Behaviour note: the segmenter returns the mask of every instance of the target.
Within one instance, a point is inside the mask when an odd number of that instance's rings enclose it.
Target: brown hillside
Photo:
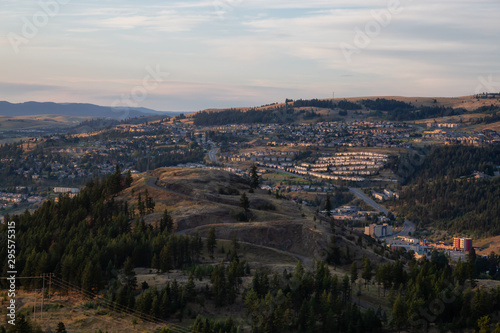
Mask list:
[[[156,170],[141,174],[135,177],[133,185],[122,193],[121,198],[127,200],[132,208],[136,207],[138,194],[146,191],[153,197],[156,204],[154,213],[145,216],[145,223],[156,226],[166,208],[171,215],[178,233],[191,234],[198,232],[202,237],[207,235],[209,228],[215,227],[217,238],[229,240],[234,237],[243,242],[287,252],[309,264],[315,259],[325,259],[332,234],[330,224],[324,220],[313,220],[314,211],[312,207],[304,207],[288,200],[281,200],[259,189],[249,194],[249,183],[243,178],[225,171],[190,168],[161,168]],[[371,246],[366,238],[355,232],[336,226],[337,244],[343,253],[349,252],[352,260],[361,260],[364,255],[378,262],[386,260],[373,253]],[[240,196],[244,191],[250,200],[249,222],[239,222],[236,216],[244,211],[240,206]],[[363,240],[361,246],[357,243],[360,236]],[[220,194],[229,191],[234,194]]]
[[[320,99],[323,100],[332,100],[337,102],[343,100],[347,100],[353,102],[358,102],[365,99],[372,100],[379,98],[392,99],[408,103],[411,103],[417,107],[426,106],[439,106],[457,108],[463,108],[469,111],[471,111],[483,106],[500,105],[500,99],[477,99],[473,96],[445,97],[415,97],[393,96],[367,96],[363,97],[358,97],[326,99]],[[235,110],[246,111],[251,109],[264,110],[285,105],[285,103],[281,103],[272,105],[257,107],[240,107],[234,108]],[[218,112],[228,109],[206,109],[205,112]],[[197,113],[192,113],[186,116],[191,117]],[[321,109],[315,108],[313,109],[317,111]],[[307,107],[303,109],[311,109]]]

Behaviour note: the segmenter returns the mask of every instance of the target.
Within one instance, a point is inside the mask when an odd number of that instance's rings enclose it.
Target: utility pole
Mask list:
[[[42,293],[41,310],[41,315],[40,319],[43,320],[43,312],[44,298],[45,282],[45,272],[42,276],[43,280],[42,285]]]
[[[54,274],[55,273],[49,273],[49,285],[48,296],[50,301],[51,296],[50,292],[51,286],[51,279]]]
[[[37,290],[36,288],[34,293],[35,295],[35,303],[33,309],[34,309],[33,316],[33,320],[36,320],[36,296]]]

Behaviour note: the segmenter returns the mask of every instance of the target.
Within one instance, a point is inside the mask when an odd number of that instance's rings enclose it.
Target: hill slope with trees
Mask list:
[[[408,185],[401,194],[401,200],[395,203],[401,213],[421,226],[432,225],[440,229],[446,230],[452,234],[468,234],[483,237],[495,235],[500,233],[500,203],[498,199],[500,195],[500,177],[492,177],[500,162],[500,147],[441,146],[433,148],[428,156],[409,181]],[[472,174],[477,171],[486,174],[485,178],[477,178]]]

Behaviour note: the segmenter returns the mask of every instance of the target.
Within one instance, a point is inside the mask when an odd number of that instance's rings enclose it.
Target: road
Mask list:
[[[411,233],[413,234],[416,229],[415,224],[409,221],[410,220],[405,220],[403,225],[403,229],[399,232],[391,236],[383,238],[384,239],[388,240],[393,239],[399,236],[408,236],[410,232]]]
[[[385,208],[378,204],[358,188],[356,188],[350,187],[349,190],[356,196],[361,199],[367,204],[371,206],[375,209],[387,215],[389,215],[390,212]],[[308,179],[306,177],[296,174],[291,173],[283,170],[278,170],[267,168],[266,169],[270,171],[283,173],[288,174],[292,176],[304,179]],[[330,185],[331,184],[325,183],[326,184]]]
[[[371,206],[377,210],[384,213],[384,214],[389,215],[389,211],[385,208],[378,204],[373,200],[370,198],[363,192],[358,188],[356,188],[350,187],[349,190],[355,195],[359,198],[361,199],[367,204]]]
[[[218,163],[217,157],[216,154],[218,153],[219,149],[220,148],[213,148],[215,149],[211,149],[208,153],[209,158],[211,162]]]
[[[358,188],[350,187],[349,190],[356,196],[361,199],[367,204],[371,206],[375,209],[387,215],[389,215],[390,212],[385,208],[378,204],[373,200],[369,197],[362,191]],[[309,179],[305,177],[300,175],[291,173],[283,170],[277,170],[269,168],[265,168],[270,171],[283,173],[288,174],[292,176],[304,179]],[[329,185],[331,185],[327,183],[323,183]]]
[[[387,216],[390,212],[385,208],[378,204],[359,189],[357,188],[349,188],[349,190],[359,198],[363,200],[363,201],[377,210],[386,214]],[[399,232],[389,237],[384,238],[387,239],[393,239],[398,236],[408,236],[410,232],[413,234],[416,229],[415,224],[409,221],[410,220],[405,220],[403,225],[403,229]]]
[[[360,188],[349,187],[349,189],[353,194],[378,211],[382,212],[388,216],[390,211],[385,208],[377,203],[372,199],[365,194]],[[387,239],[392,239],[398,236],[408,236],[410,232],[413,234],[416,229],[415,224],[407,220],[404,220],[403,230],[398,233],[386,238]],[[288,172],[283,170],[278,171],[284,173],[300,178],[307,179],[306,177]],[[271,171],[275,172],[278,170],[268,168],[265,168]]]

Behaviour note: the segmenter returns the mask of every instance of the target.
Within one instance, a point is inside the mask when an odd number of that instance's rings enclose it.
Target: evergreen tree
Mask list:
[[[131,257],[128,257],[125,262],[124,265],[124,276],[126,284],[126,286],[130,289],[135,289],[137,286],[137,279],[136,274],[134,269],[134,265],[132,260]]]
[[[149,195],[147,188],[145,191],[145,206],[146,210],[148,213],[149,214],[153,212],[155,207],[155,203],[152,197],[150,196]]]
[[[169,272],[172,268],[172,257],[169,246],[168,245],[164,245],[160,253],[159,264],[160,264],[160,268],[162,272]]]
[[[82,285],[82,289],[86,291],[91,291],[94,289],[98,290],[101,285],[101,269],[98,264],[90,260],[88,260],[82,274],[82,279],[81,283]]]
[[[365,285],[371,281],[372,277],[372,267],[369,259],[365,256],[363,259],[362,276],[362,277],[365,281]]]
[[[407,311],[405,302],[401,295],[398,295],[398,296],[394,303],[392,310],[392,314],[394,326],[398,329],[398,331],[405,327],[407,324]]]
[[[59,322],[57,326],[57,328],[56,333],[65,333],[67,332],[65,326],[63,322]]]
[[[240,249],[240,245],[237,239],[236,234],[237,233],[233,233],[232,236],[232,247],[231,251],[232,255],[236,255],[238,250]]]
[[[137,206],[139,213],[140,216],[144,216],[145,214],[145,208],[146,210],[145,204],[142,200],[142,197],[140,192],[138,195],[138,201]]]
[[[130,187],[133,181],[132,175],[130,170],[128,170],[127,173],[125,180],[125,183],[126,187]]]
[[[484,316],[480,318],[479,318],[477,323],[478,329],[477,333],[490,333],[490,327],[491,321],[489,316]]]
[[[109,187],[111,194],[115,194],[119,193],[122,189],[122,180],[121,171],[119,166],[117,163],[115,170],[115,171],[109,179]]]
[[[260,180],[257,172],[257,168],[255,164],[254,163],[251,167],[250,175],[251,183],[251,188],[256,189],[259,185]]]
[[[186,293],[186,300],[188,301],[192,301],[196,295],[194,279],[193,278],[193,274],[190,274],[189,277],[188,282],[186,285],[185,291]]]
[[[243,192],[240,198],[240,207],[241,207],[246,211],[244,212],[248,212],[250,205],[250,203],[248,197],[247,197],[245,192]]]
[[[173,229],[173,220],[171,216],[169,214],[167,209],[165,209],[162,217],[160,220],[160,231],[162,232],[166,229],[168,234],[172,233]]]
[[[342,290],[343,298],[343,302],[345,305],[350,298],[351,290],[349,283],[349,278],[347,274],[345,274],[342,281]]]
[[[209,231],[206,243],[207,249],[208,252],[211,258],[214,258],[214,250],[216,246],[217,242],[216,241],[215,228],[213,227],[211,227]]]
[[[153,255],[151,267],[159,271],[160,269],[160,261],[156,253]]]
[[[227,298],[228,294],[227,289],[228,285],[225,272],[224,264],[222,263],[215,266],[211,276],[212,287],[212,291],[214,295],[215,299],[215,303],[216,307],[221,307],[227,303]]]
[[[470,286],[473,288],[477,285],[475,280],[476,274],[475,268],[476,258],[475,248],[471,248],[468,253],[468,269],[467,267],[469,280],[470,282]]]
[[[358,278],[358,270],[356,262],[353,262],[350,267],[351,284],[353,284],[354,285]]]
[[[327,193],[325,201],[325,208],[327,216],[330,216],[331,214],[332,207],[330,195]]]

